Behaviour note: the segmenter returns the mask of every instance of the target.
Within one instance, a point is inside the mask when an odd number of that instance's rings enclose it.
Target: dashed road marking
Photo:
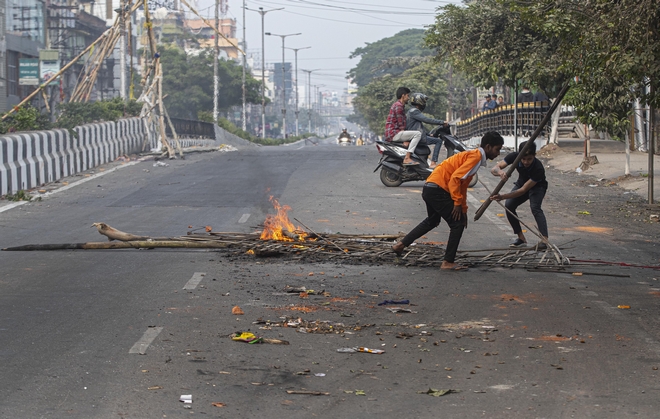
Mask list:
[[[246,213],[242,215],[238,222],[239,223],[241,224],[247,222],[251,214],[250,213]]]
[[[185,290],[194,290],[199,284],[203,278],[206,274],[207,273],[197,272],[193,274],[193,275],[188,281],[183,288]]]
[[[149,327],[145,332],[141,338],[129,349],[129,354],[135,353],[143,355],[145,354],[147,349],[154,339],[159,335],[163,328],[164,327]]]

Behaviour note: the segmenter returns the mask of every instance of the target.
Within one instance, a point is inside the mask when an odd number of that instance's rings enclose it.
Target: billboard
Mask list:
[[[19,85],[39,85],[39,59],[35,58],[19,58]]]

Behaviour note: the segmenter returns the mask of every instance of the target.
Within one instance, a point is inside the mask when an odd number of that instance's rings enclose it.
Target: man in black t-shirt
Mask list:
[[[548,183],[545,177],[545,170],[540,160],[536,159],[536,145],[532,144],[516,167],[519,176],[511,192],[507,194],[499,194],[492,196],[491,200],[506,200],[505,206],[511,213],[507,212],[507,218],[515,233],[518,237],[510,246],[517,247],[527,243],[519,221],[515,216],[517,207],[529,199],[531,211],[541,234],[547,241],[548,231],[546,219],[541,206],[548,187]],[[509,154],[492,169],[490,173],[503,179],[507,178],[506,172],[502,170],[514,162],[519,153],[513,152]],[[538,250],[546,249],[547,245],[541,241],[537,246]],[[526,141],[519,145],[519,152],[525,147]]]

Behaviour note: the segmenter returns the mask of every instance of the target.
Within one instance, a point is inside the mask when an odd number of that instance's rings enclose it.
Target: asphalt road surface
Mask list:
[[[473,418],[598,418],[657,417],[660,406],[659,271],[647,268],[608,266],[586,267],[582,276],[493,267],[446,273],[433,268],[328,263],[303,264],[281,259],[235,258],[216,251],[115,250],[98,251],[0,252],[0,418],[159,418],[194,417]],[[178,236],[193,228],[212,226],[214,231],[253,232],[273,210],[270,195],[292,208],[289,214],[317,231],[368,234],[405,233],[425,217],[420,182],[387,189],[373,172],[379,157],[374,147],[337,147],[333,138],[317,143],[193,155],[156,168],[151,160],[121,168],[38,201],[0,212],[0,246],[97,241],[102,237],[89,225],[98,221],[137,235]],[[630,218],[614,224],[607,214],[618,209],[605,194],[597,207],[590,203],[592,188],[551,170],[550,190],[545,203],[553,243],[568,243],[567,256],[658,266],[657,224],[635,224]],[[460,249],[505,248],[513,237],[500,208],[492,204],[483,218],[468,225]],[[289,345],[253,344],[231,341],[229,334],[248,330],[263,337],[287,340]],[[413,313],[390,313],[379,301],[409,299]],[[287,284],[327,292],[305,298],[282,292]],[[481,184],[470,191],[470,217],[488,194]],[[444,223],[425,238],[429,241],[445,242],[449,233]],[[361,347],[385,350],[384,354],[336,352],[338,348]],[[483,169],[479,177],[492,187],[498,182]],[[423,393],[430,389],[453,391],[439,397]],[[298,322],[311,322],[309,333],[298,332]],[[327,329],[330,323],[339,333],[314,333],[314,328]],[[590,205],[591,218],[577,212],[581,205]],[[290,394],[286,391],[318,391],[322,395]],[[192,395],[191,406],[178,401],[182,395]],[[522,207],[522,218],[532,220],[528,207]],[[240,306],[245,315],[232,315],[233,306]]]

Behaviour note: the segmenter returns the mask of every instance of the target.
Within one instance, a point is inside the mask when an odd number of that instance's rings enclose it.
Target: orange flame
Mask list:
[[[260,239],[265,240],[292,241],[295,240],[284,234],[284,230],[288,230],[289,232],[293,232],[297,230],[301,230],[301,228],[296,228],[294,225],[289,219],[287,214],[291,207],[284,205],[280,205],[278,201],[272,196],[268,199],[272,202],[273,206],[277,213],[274,215],[268,214],[264,223],[264,229],[261,234]],[[302,242],[306,234],[304,233],[296,232]]]

